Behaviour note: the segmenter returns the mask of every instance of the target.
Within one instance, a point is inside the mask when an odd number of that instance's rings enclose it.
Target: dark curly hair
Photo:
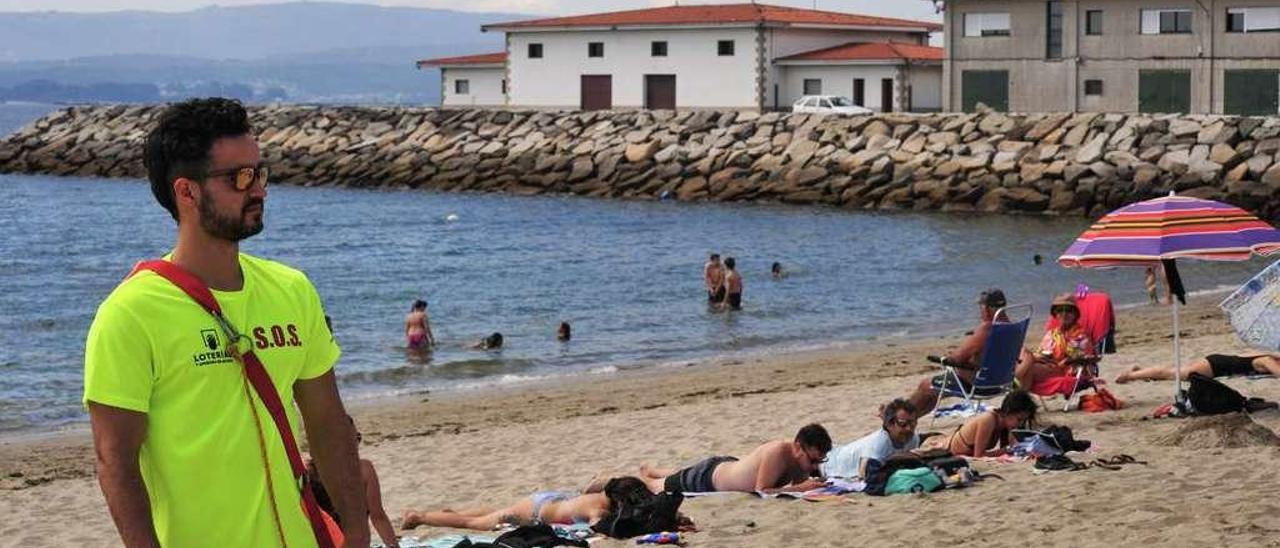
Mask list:
[[[241,136],[252,132],[246,111],[241,103],[232,99],[212,97],[192,99],[170,105],[160,116],[158,122],[146,138],[144,161],[153,194],[159,204],[167,210],[176,221],[178,217],[173,190],[173,181],[180,177],[195,179],[203,178],[209,167],[209,155],[214,142],[220,138]]]

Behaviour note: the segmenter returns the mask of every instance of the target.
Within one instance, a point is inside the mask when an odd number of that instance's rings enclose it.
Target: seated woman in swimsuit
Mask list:
[[[582,494],[552,491],[540,492],[520,500],[504,508],[481,507],[458,510],[446,509],[435,511],[405,511],[402,528],[411,529],[420,525],[472,529],[489,531],[504,525],[565,524],[582,523],[593,524],[609,513],[619,501],[631,500],[635,493],[642,491],[648,495],[648,488],[642,480],[634,477],[622,477],[609,480],[602,492]]]
[[[1080,312],[1072,295],[1064,294],[1054,299],[1049,312],[1058,319],[1059,325],[1053,329],[1046,331],[1036,354],[1025,350],[1015,372],[1020,387],[1037,392],[1036,385],[1046,379],[1063,376],[1074,375],[1073,366],[1086,364],[1091,360],[1095,360],[1095,344],[1079,322]]]
[[[1239,375],[1269,374],[1280,377],[1280,352],[1270,354],[1256,354],[1240,356],[1219,354],[1212,354],[1191,362],[1181,368],[1181,375],[1184,379],[1192,373],[1198,373],[1212,378]],[[1176,377],[1173,366],[1157,366],[1141,368],[1135,366],[1132,370],[1123,373],[1116,378],[1116,382],[1121,384],[1138,380],[1172,380]]]
[[[936,436],[930,439],[925,445],[934,448],[947,448],[953,455],[969,457],[989,457],[1003,455],[1006,448],[1015,442],[1011,430],[1033,422],[1037,408],[1035,403],[1028,392],[1019,390],[1007,394],[999,409],[991,410],[971,418],[959,427],[950,437]]]

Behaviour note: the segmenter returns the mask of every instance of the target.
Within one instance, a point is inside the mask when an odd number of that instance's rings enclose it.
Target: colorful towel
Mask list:
[[[763,498],[773,498],[800,499],[815,502],[825,501],[840,498],[846,494],[865,491],[866,487],[865,481],[851,481],[840,479],[828,479],[827,484],[823,487],[803,492],[790,492],[766,493],[758,491],[754,494]]]
[[[452,534],[424,540],[424,539],[412,537],[401,537],[400,542],[401,548],[452,548],[459,543],[469,539],[472,543],[492,543],[497,537],[485,536],[476,536],[468,535]],[[384,546],[380,543],[373,545],[376,547]]]

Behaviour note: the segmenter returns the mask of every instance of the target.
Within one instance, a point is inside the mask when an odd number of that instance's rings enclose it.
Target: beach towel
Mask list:
[[[866,489],[866,483],[860,480],[852,481],[841,479],[828,479],[824,487],[802,492],[790,492],[768,493],[758,491],[753,494],[763,498],[799,499],[814,502],[827,501],[837,499],[847,494],[861,492]]]
[[[496,537],[488,536],[475,536],[467,535],[451,534],[438,537],[434,537],[429,539],[424,539],[412,537],[401,537],[400,542],[401,548],[453,548],[459,544],[466,542],[479,543],[490,543],[494,541]],[[385,546],[379,543],[373,546],[377,547]]]
[[[933,415],[938,418],[953,417],[962,418],[966,418],[978,415],[984,413],[990,409],[987,405],[977,401],[961,402],[948,406],[936,408]]]

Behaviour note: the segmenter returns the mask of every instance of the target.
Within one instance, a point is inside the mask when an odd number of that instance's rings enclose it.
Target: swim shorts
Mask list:
[[[708,302],[711,304],[715,304],[719,303],[723,301],[725,296],[725,290],[722,286],[713,292],[708,290]]]
[[[730,308],[734,310],[741,310],[742,294],[740,293],[733,293],[727,295],[727,301]]]
[[[681,470],[667,477],[664,483],[664,490],[671,493],[700,492],[712,492],[716,491],[713,481],[714,470],[722,463],[737,461],[737,457],[727,456],[714,456],[703,460],[691,466]]]
[[[1236,356],[1228,355],[1214,354],[1206,356],[1206,359],[1209,363],[1214,377],[1218,377],[1240,375],[1251,375],[1257,372],[1253,366],[1253,362],[1256,356]]]
[[[537,524],[544,523],[541,517],[541,511],[546,504],[553,502],[559,502],[569,500],[577,495],[568,492],[552,491],[537,492],[531,496],[533,503],[533,507],[531,513],[531,520],[533,524]]]

